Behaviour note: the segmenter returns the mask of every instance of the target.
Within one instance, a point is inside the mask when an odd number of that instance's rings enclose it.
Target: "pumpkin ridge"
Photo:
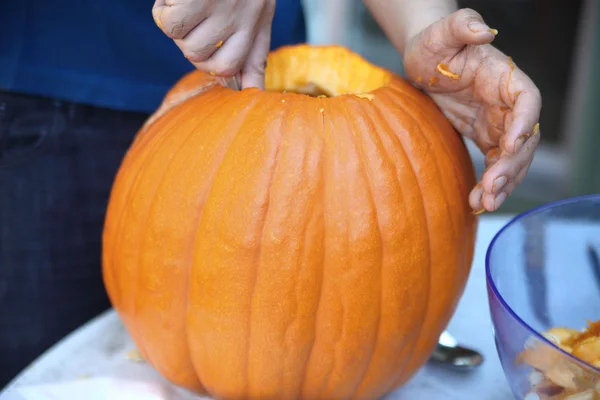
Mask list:
[[[322,250],[321,242],[322,208],[319,200],[322,188],[322,160],[323,140],[318,133],[321,117],[313,101],[307,101],[301,97],[281,96],[288,99],[292,108],[286,113],[278,170],[275,175],[271,193],[272,203],[264,233],[263,254],[258,277],[253,312],[253,338],[250,356],[251,390],[248,398],[299,398],[300,380],[314,333],[314,314],[316,310]],[[278,129],[274,127],[269,130],[275,134]],[[278,102],[281,97],[273,96]]]
[[[424,198],[420,181],[416,170],[412,160],[405,149],[404,144],[390,124],[388,115],[394,115],[394,113],[384,113],[382,108],[385,103],[378,102],[372,104],[368,113],[365,113],[366,122],[375,127],[370,132],[378,137],[382,144],[380,149],[382,156],[389,160],[389,164],[393,168],[394,174],[394,178],[398,184],[400,190],[399,196],[406,201],[406,196],[404,192],[402,183],[399,178],[400,168],[395,160],[391,157],[387,146],[383,144],[383,137],[386,136],[390,142],[395,144],[396,148],[390,150],[397,150],[400,156],[404,160],[414,179],[417,184],[416,188],[420,191],[419,198]],[[366,380],[369,376],[368,371],[353,398],[363,398],[364,394],[362,393],[365,389]],[[393,383],[394,378],[390,378],[389,387],[386,387],[383,393],[388,393]],[[423,202],[420,202],[423,215],[427,218],[427,212]],[[427,240],[429,258],[431,260],[431,242]],[[429,238],[429,226],[425,223],[424,228],[427,238]],[[426,294],[425,299],[425,309],[430,296]],[[405,340],[402,346],[414,347],[415,341],[412,346],[407,345]],[[379,92],[389,94],[388,89]],[[377,125],[373,120],[377,115]],[[373,358],[378,350],[374,349]],[[430,265],[425,269],[429,271]],[[402,367],[397,370],[403,371]],[[421,325],[425,319],[422,318]],[[369,371],[372,367],[370,364]]]
[[[444,207],[450,221],[450,225],[452,233],[452,241],[455,247],[458,242],[458,234],[457,230],[459,225],[454,213],[450,212],[451,206],[449,199],[452,191],[448,186],[447,181],[444,177],[444,174],[438,161],[438,157],[434,155],[433,159],[434,171],[443,193]],[[395,105],[400,108],[414,121],[423,121],[420,123],[430,126],[429,119],[423,116],[425,112],[415,108],[416,99],[412,96],[399,88],[393,88],[404,95],[403,99],[406,103],[399,102],[397,98],[393,98]],[[437,145],[433,143],[431,138],[423,131],[422,125],[417,124],[415,130],[424,140],[431,152],[436,152],[434,149]],[[416,359],[411,356],[407,364],[409,366],[413,363],[421,364],[420,360]],[[403,372],[395,386],[409,378]],[[420,345],[418,340],[413,349],[413,352],[425,344]],[[427,321],[429,310],[425,316],[424,322]],[[429,338],[431,342],[430,346],[434,344],[433,338]],[[423,357],[423,351],[416,352]],[[440,143],[438,147],[444,148],[443,143]],[[455,265],[460,265],[458,258]],[[458,281],[459,277],[455,276],[455,280]],[[428,97],[427,101],[432,101]],[[449,312],[449,317],[453,314]],[[446,156],[445,150],[442,150]],[[437,140],[437,137],[432,140]]]
[[[372,347],[371,354],[363,373],[350,398],[353,399],[364,397],[359,395],[365,383],[377,352],[377,346],[380,340],[381,328],[381,324],[383,320],[384,286],[383,282],[384,276],[386,241],[383,235],[378,207],[374,207],[377,215],[377,224],[379,236],[382,248],[382,253],[380,271],[380,285],[379,292],[380,296],[379,309],[379,320],[375,337],[374,335],[375,342]],[[355,114],[360,115],[364,124],[373,128],[368,132],[374,136],[374,140],[379,156],[393,168],[394,175],[397,181],[397,168],[387,152],[385,147],[381,143],[381,138],[377,130],[373,121],[369,116],[376,110],[376,106],[359,101],[356,105],[357,110],[365,110],[364,114],[358,112]],[[372,183],[372,176],[368,173],[368,169],[366,165],[368,158],[364,150],[364,145],[361,139],[360,153],[369,185],[373,203],[375,204],[374,187]],[[353,118],[353,127],[357,125]],[[363,130],[357,129],[358,133]],[[379,146],[376,145],[379,141]]]
[[[322,386],[319,391],[319,394],[329,389],[329,382],[331,381],[332,375],[336,372],[337,358],[340,346],[340,342],[344,337],[348,328],[346,318],[347,312],[348,312],[343,300],[339,298],[341,294],[339,285],[336,283],[334,287],[338,293],[338,300],[340,308],[341,322],[340,321],[341,326],[337,331],[335,341],[331,350],[331,366],[327,373]],[[348,215],[344,215],[344,223],[343,244],[345,248],[344,253],[349,253],[351,248],[350,244],[349,235],[350,228]],[[341,203],[341,207],[346,210],[349,210],[353,207],[349,207],[348,202],[350,198],[348,191],[348,182],[345,178],[343,187],[344,200]],[[340,122],[347,123],[347,121],[342,118],[336,118],[335,120],[331,120],[332,127],[335,126],[337,132],[340,126]],[[343,147],[338,145],[336,148],[339,153]],[[332,273],[329,278],[333,281],[337,281],[335,278],[331,278]],[[340,143],[344,141],[344,138],[339,138]],[[342,150],[347,154],[348,150]],[[334,107],[333,103],[330,108]],[[347,173],[345,169],[343,173]]]
[[[136,164],[132,164],[130,168],[138,167],[134,171],[130,183],[127,187],[126,199],[123,204],[130,204],[133,196],[137,194],[139,187],[142,174],[146,169],[147,165],[157,154],[163,142],[167,140],[168,133],[176,126],[176,120],[168,120],[164,131],[152,135],[144,134],[143,140],[147,137],[144,148],[140,141],[135,154],[141,153],[142,157]],[[126,217],[130,212],[130,208],[126,206],[120,210],[116,232],[116,236],[111,253],[113,255],[112,259],[115,259],[114,255],[118,246],[122,242],[125,231],[122,225],[127,218]],[[119,302],[115,304],[123,310],[124,307],[128,312],[123,313],[124,319],[128,321],[134,320],[133,315],[127,315],[131,310],[129,304],[124,304]],[[137,328],[136,324],[128,323],[127,327],[135,337],[140,337],[140,333]],[[146,350],[142,342],[136,344],[144,357],[148,357]],[[120,281],[117,274],[116,284],[117,292],[121,292]],[[108,266],[112,271],[119,270],[114,265]],[[130,298],[135,299],[136,289],[134,285],[133,294]]]
[[[359,131],[360,139],[356,137],[356,134],[351,135],[353,139],[355,147],[360,159],[361,171],[367,184],[367,192],[370,198],[375,216],[376,229],[381,247],[379,261],[379,288],[378,292],[380,297],[379,304],[379,315],[377,319],[377,325],[373,339],[374,339],[369,358],[366,362],[360,377],[356,382],[355,386],[351,392],[349,398],[355,398],[369,370],[376,351],[378,341],[381,328],[383,305],[383,277],[384,273],[383,269],[385,264],[386,247],[384,237],[382,233],[380,211],[375,200],[373,178],[369,172],[369,167],[367,166],[368,158],[364,149],[364,145],[362,135],[366,135],[369,133],[362,133],[362,129],[357,129],[356,118],[364,118],[363,114],[359,112],[352,114],[346,105],[343,109],[353,133]],[[363,111],[366,107],[361,104],[357,106],[358,111]]]
[[[320,281],[318,285],[318,291],[315,310],[315,315],[313,318],[313,336],[310,347],[301,369],[302,381],[303,382],[305,378],[309,361],[316,338],[316,325],[319,305],[322,299],[323,285],[323,265],[326,255],[325,249],[324,251],[316,264],[321,266],[320,271]],[[322,183],[322,189],[321,204],[324,203],[325,186],[326,182],[325,176],[326,160],[326,150],[322,150],[319,154],[320,160],[320,180]],[[312,223],[312,219],[319,216],[316,205],[319,202],[315,201],[312,207],[311,219],[308,222],[305,231],[305,237],[303,241],[303,246],[302,250],[305,255],[307,252],[307,241],[311,240],[308,235],[309,230]],[[323,241],[322,245],[324,250],[325,248],[324,243],[326,234],[325,229],[326,222],[325,218],[322,214],[321,217],[322,221]],[[296,398],[300,398],[302,391],[302,382],[298,386],[296,394]],[[298,289],[296,289],[296,309],[298,309],[298,304],[300,296],[298,296]],[[322,142],[322,138],[318,137],[313,139],[313,140]],[[320,124],[323,124],[322,119]]]
[[[454,186],[458,194],[462,194],[465,186],[457,168],[457,163],[460,161],[455,159],[456,152],[449,152],[447,147],[452,145],[451,138],[446,135],[435,136],[434,140],[438,140],[440,142],[439,146],[446,157],[450,161],[449,164],[453,171],[453,175],[458,178],[450,180],[450,186]],[[459,220],[465,220],[469,218],[469,212],[465,213],[461,212],[463,218],[456,218],[453,223],[455,227],[460,226]],[[431,127],[432,123],[431,119],[427,118],[423,118],[424,124]],[[460,235],[455,235],[455,241],[458,247],[459,243],[459,240],[457,240]],[[461,265],[465,264],[464,259],[466,251],[460,253],[462,253],[463,262],[462,260]],[[439,122],[446,124],[450,124],[444,117],[444,120]],[[462,280],[460,276],[457,276],[457,283]],[[429,101],[437,108],[433,100]],[[450,218],[454,217],[454,214],[450,213]],[[450,195],[447,199],[455,197]],[[453,132],[456,132],[453,126],[452,128]],[[440,169],[439,165],[437,169]],[[455,196],[458,198],[461,196]],[[461,210],[464,210],[464,206]]]
[[[408,116],[410,117],[412,121],[418,121],[414,114],[401,102],[394,96],[387,97]],[[425,143],[430,151],[433,149],[430,141],[423,132],[420,124],[415,124],[416,128],[415,130]],[[414,362],[414,355],[415,351],[419,346],[419,337],[410,350],[410,356],[406,358],[405,367],[410,366],[411,362]],[[437,181],[442,181],[442,175],[439,166],[436,161],[435,165],[436,175],[438,177]],[[403,370],[398,380],[393,385],[393,387],[397,386],[399,381],[400,382],[408,378],[405,377],[406,369]],[[422,321],[422,327],[427,320],[427,318],[431,311],[429,307],[430,303],[428,302],[427,310]],[[403,100],[408,100],[411,96],[403,91],[395,88],[392,88],[403,95]],[[446,214],[450,214],[448,202],[445,198],[444,205],[446,210]],[[442,190],[445,196],[447,191],[442,183]],[[433,249],[430,241],[430,250],[433,255]],[[430,286],[432,283],[432,276],[430,272]],[[424,203],[426,211],[428,206]],[[427,220],[429,225],[430,218],[428,218]],[[432,290],[431,285],[430,287],[430,293]],[[431,262],[433,265],[433,256]],[[431,232],[434,229],[430,229]]]
[[[132,189],[132,185],[126,185],[127,179],[131,173],[125,176],[125,172],[129,169],[131,165],[137,165],[138,169],[131,179],[131,183],[135,182],[137,174],[145,163],[148,156],[148,151],[141,151],[144,149],[143,145],[150,143],[159,134],[157,129],[153,135],[142,132],[138,132],[135,139],[126,153],[117,172],[111,191],[107,208],[107,213],[112,215],[112,211],[116,206],[118,198],[113,197],[118,193],[121,186],[126,186],[122,197],[125,204],[129,201]],[[107,291],[110,296],[114,296],[112,302],[116,304],[120,303],[120,296],[121,290],[120,285],[114,274],[115,270],[113,267],[114,253],[117,246],[119,235],[125,212],[125,207],[118,212],[119,217],[105,219],[103,234],[103,260],[109,268],[103,268],[105,277],[110,274],[113,285],[107,285]],[[140,151],[143,155],[139,160],[134,157]],[[110,233],[117,233],[116,238],[110,243],[112,236]],[[176,121],[168,121],[167,126],[172,126]],[[114,290],[111,290],[112,286],[116,286]],[[116,218],[116,222],[112,220]]]
[[[325,120],[327,124],[325,138],[332,153],[327,179],[333,187],[331,192],[326,195],[325,205],[331,218],[327,221],[333,232],[327,235],[331,241],[326,242],[334,250],[324,263],[325,272],[323,292],[327,294],[320,310],[327,310],[324,314],[319,312],[317,319],[319,332],[324,334],[317,338],[315,348],[318,352],[312,352],[309,367],[310,372],[304,382],[303,398],[346,398],[350,383],[354,386],[354,376],[361,373],[363,353],[355,353],[363,350],[363,342],[353,340],[355,333],[360,334],[363,330],[356,318],[356,306],[368,313],[369,327],[375,323],[376,313],[369,312],[370,304],[378,302],[373,298],[367,299],[370,303],[364,304],[362,293],[367,290],[371,291],[378,282],[377,277],[364,276],[369,280],[362,279],[362,272],[367,270],[362,265],[359,257],[366,257],[369,267],[377,268],[381,263],[377,254],[367,251],[368,241],[377,236],[374,205],[370,202],[364,179],[356,180],[357,175],[364,177],[363,165],[357,160],[357,146],[352,147],[353,135],[347,118],[342,117],[337,107],[341,102],[328,102],[329,115],[336,116]],[[358,206],[352,191],[361,188]],[[371,208],[367,215],[357,212],[363,206]],[[349,285],[357,290],[350,292],[343,290]],[[347,376],[346,372],[352,374],[350,381],[340,377]],[[360,355],[360,360],[355,360],[354,354]],[[353,365],[346,369],[348,360]],[[324,331],[325,325],[330,327]],[[369,337],[373,336],[369,329]],[[357,222],[356,217],[362,222]]]
[[[331,359],[330,367],[324,375],[321,385],[317,390],[312,391],[318,398],[323,398],[322,393],[328,391],[332,375],[336,372],[337,356],[339,351],[340,341],[344,338],[347,325],[345,318],[347,311],[343,300],[339,299],[339,285],[330,283],[340,277],[330,278],[336,273],[329,271],[329,290],[335,289],[338,293],[338,299],[340,310],[341,319],[340,326],[336,331],[335,338],[331,350],[325,354]],[[345,215],[344,222],[343,244],[345,248],[344,253],[348,253],[350,248],[348,219]],[[328,122],[330,127],[329,134],[339,130],[340,121],[345,123],[344,118],[337,118],[334,120],[329,117]],[[341,208],[348,209],[352,209],[348,205],[349,196],[343,196],[344,200],[340,205]],[[343,191],[347,195],[348,188],[346,179],[344,179]],[[337,103],[331,103],[328,108],[328,114],[334,108]],[[341,152],[341,146],[334,146],[333,151]],[[323,124],[325,124],[324,112],[322,113]],[[338,137],[339,142],[344,142],[343,138]],[[323,279],[323,284],[327,283],[324,274]],[[316,323],[320,322],[317,319]]]
[[[389,136],[392,142],[396,143],[397,147],[402,152],[402,158],[406,159],[406,163],[409,167],[417,183],[416,187],[419,191],[419,197],[425,199],[424,191],[422,185],[416,166],[411,153],[405,149],[406,145],[403,140],[393,128],[390,122],[391,118],[398,119],[395,113],[390,110],[386,102],[380,102],[377,107],[374,107],[375,111],[381,118],[383,132],[389,131]],[[428,293],[432,292],[432,285],[431,266],[433,263],[433,249],[431,241],[431,232],[432,232],[430,212],[424,201],[421,201],[422,209],[425,220],[424,228],[428,239],[428,243],[429,265],[425,268],[428,272]],[[399,377],[405,373],[405,369],[415,349],[418,338],[413,341],[402,364],[398,369],[399,373]],[[395,92],[382,91],[378,95],[389,101],[396,103]],[[426,312],[424,312],[420,322],[420,326],[417,332],[421,331],[426,318]],[[428,310],[431,295],[425,296],[425,302],[424,309]],[[390,387],[386,389],[386,393],[396,385],[396,379],[390,383]],[[408,132],[401,132],[400,134],[408,134]],[[400,109],[404,112],[404,106]]]
[[[216,176],[218,175],[222,165],[227,156],[232,144],[243,131],[240,129],[250,117],[253,110],[254,111],[261,99],[257,96],[253,98],[249,96],[252,100],[243,107],[239,108],[236,114],[236,119],[231,119],[237,123],[230,122],[231,128],[234,132],[228,144],[217,162],[218,164],[210,177],[210,181],[207,188],[203,207],[200,208],[197,217],[197,222],[194,224],[195,228],[195,233],[190,236],[190,253],[188,257],[190,259],[188,271],[188,282],[190,281],[191,267],[193,265],[194,251],[194,245],[198,240],[199,228],[204,214],[206,201],[210,197]],[[201,378],[200,368],[195,361],[195,357],[188,356],[191,363],[195,371],[201,385],[206,388],[205,384]],[[190,333],[189,329],[185,329],[186,337],[186,346],[190,350]],[[185,288],[186,292],[187,307],[189,310],[189,283]],[[189,323],[186,316],[185,326],[187,327]],[[236,99],[241,102],[242,96]],[[227,103],[227,98],[222,102]],[[197,126],[202,126],[199,122]],[[209,112],[206,117],[210,116]]]
[[[287,324],[283,337],[283,343],[282,347],[284,348],[283,355],[283,370],[290,364],[290,357],[292,352],[290,348],[290,340],[289,338],[291,329],[298,317],[297,316],[300,311],[299,302],[300,304],[298,289],[299,285],[295,285],[294,289],[293,306],[290,311],[290,314],[296,316],[292,322]],[[302,164],[298,174],[304,176],[307,172],[309,159],[310,143],[306,145],[306,146],[302,160]],[[298,257],[301,261],[306,254],[306,244],[308,227],[310,223],[310,217],[304,227],[302,234],[304,240],[301,241],[302,245],[298,251],[300,253]],[[283,373],[279,375],[279,384],[281,388],[286,388],[286,381]],[[311,208],[311,214],[314,210],[314,207]],[[281,141],[285,142],[285,136]],[[298,271],[298,275],[300,275],[302,271]],[[296,391],[296,397],[299,395]]]
[[[249,346],[248,323],[250,306],[250,291],[255,289],[258,242],[261,237],[260,229],[265,217],[266,191],[270,184],[269,172],[273,173],[275,149],[279,147],[279,132],[275,129],[265,132],[272,122],[281,119],[282,115],[278,110],[273,111],[273,101],[252,91],[243,91],[249,96],[256,96],[258,100],[249,113],[218,168],[205,204],[202,220],[194,234],[195,244],[193,263],[191,270],[188,321],[188,332],[192,341],[192,359],[202,382],[213,397],[238,398],[246,396],[248,392],[247,369]],[[222,304],[215,302],[212,293],[222,293],[230,299],[235,297],[237,305],[235,309],[228,303]],[[233,274],[242,282],[241,288],[228,286],[223,280]],[[218,346],[213,346],[212,338],[222,332],[224,336]],[[228,196],[226,201],[221,201],[227,192],[234,190],[237,196]],[[249,219],[237,222],[231,220],[233,215]],[[235,379],[235,383],[224,385],[223,379]],[[239,228],[233,232],[227,227],[234,223]],[[257,181],[261,186],[261,190],[253,190]],[[212,362],[221,363],[219,368],[213,368]],[[231,250],[233,255],[229,258],[223,256]],[[240,257],[250,264],[239,264]],[[208,275],[212,276],[210,280],[203,279]]]
[[[194,192],[195,199],[192,203],[202,204],[210,188],[216,169],[201,170],[202,172],[192,172],[205,163],[218,166],[228,147],[243,122],[246,110],[241,106],[237,114],[222,124],[228,134],[216,135],[212,132],[205,132],[205,125],[216,118],[213,114],[220,109],[210,109],[191,124],[190,134],[164,169],[164,174],[157,187],[158,193],[180,193],[183,188],[173,184],[174,172],[186,165],[191,169],[178,176],[177,182],[184,180],[188,181],[191,189],[194,180],[200,179],[208,183],[196,188]],[[171,343],[162,347],[156,345],[156,332],[152,333],[151,346],[158,350],[154,363],[161,368],[159,372],[181,385],[206,392],[190,356],[190,348],[187,325],[185,317],[187,310],[189,288],[184,283],[176,296],[184,303],[170,301],[165,311],[161,309],[160,321],[168,324],[172,312],[182,313],[183,319],[171,326],[169,333],[159,334]],[[152,246],[163,246],[150,237],[160,234],[161,219],[149,218],[145,230],[147,240],[141,244],[141,276],[152,276],[160,270],[167,268],[166,264],[161,267],[153,265],[153,259],[145,260],[144,255],[153,253]],[[194,244],[193,235],[186,235],[186,244],[180,245],[181,259],[181,271],[173,271],[174,274],[187,274],[186,281],[189,281],[190,268]],[[190,221],[184,228],[192,233],[202,217],[203,207],[192,207],[184,203],[182,207],[190,208]],[[150,215],[157,215],[173,204],[173,200],[152,203]],[[146,314],[139,317],[139,325],[143,330],[150,331],[156,320]],[[202,137],[206,137],[208,149],[205,156],[189,150],[197,147]],[[140,286],[142,292],[140,296],[148,299],[151,304],[160,300],[151,300],[147,283]],[[179,343],[172,352],[168,350],[173,340]],[[165,285],[159,292],[172,291],[171,285]],[[194,111],[197,101],[193,101],[189,107]],[[256,102],[251,96],[250,106]],[[178,361],[182,365],[178,367],[173,366]],[[160,274],[154,279],[164,279]],[[182,351],[179,347],[184,347],[188,350]],[[167,328],[159,327],[163,331]]]
[[[174,160],[181,151],[186,148],[190,140],[197,132],[198,126],[196,129],[192,129],[185,137],[161,170],[162,174],[155,180],[156,182],[150,196],[151,200],[147,206],[148,213],[151,213],[156,203],[157,198],[156,194],[160,188],[167,173]],[[139,246],[135,262],[136,264],[135,271],[137,272],[135,278],[136,284],[132,287],[136,288],[133,293],[137,291],[140,285],[140,270],[142,269],[141,262],[142,258],[141,254],[145,251],[144,246],[146,242],[143,237],[139,239]],[[138,340],[140,347],[145,349],[146,345],[143,332],[139,332]],[[133,307],[131,311],[133,317],[137,316],[137,296],[134,295]],[[141,225],[137,235],[140,236],[140,232],[146,232],[149,221],[149,218]],[[151,365],[156,365],[152,360],[151,352],[144,350],[144,356]],[[221,103],[215,100],[213,111],[218,109]],[[209,112],[204,115],[203,121],[211,116],[211,112]],[[170,136],[168,131],[163,131],[163,138]],[[156,157],[155,152],[152,157]]]
[[[470,190],[476,183],[473,178],[475,170],[470,159],[467,158],[463,159],[463,154],[469,155],[463,138],[457,134],[452,136],[445,135],[441,139],[443,142],[443,148],[448,158],[452,160],[451,164],[455,175],[459,179],[452,179],[457,186],[458,193],[468,198]],[[459,283],[469,276],[472,262],[470,254],[472,252],[470,243],[472,239],[463,242],[462,262],[463,268],[463,276],[457,276],[457,282]],[[471,211],[468,201],[464,201],[464,206],[458,210],[462,215],[463,226],[469,226],[475,219]],[[470,164],[473,172],[470,176],[469,183],[460,172],[458,166],[466,163]],[[439,123],[453,125],[442,114],[436,116]],[[471,231],[467,230],[469,235]],[[459,244],[457,241],[457,248]]]
[[[444,155],[449,161],[450,166],[453,171],[453,175],[458,178],[447,181],[443,179],[441,181],[443,184],[447,208],[451,208],[448,200],[456,197],[460,199],[460,196],[448,196],[448,190],[452,191],[452,185],[456,190],[457,194],[462,194],[461,186],[458,182],[460,178],[455,161],[448,150],[448,144],[449,138],[444,135],[438,135],[432,139],[428,137],[426,139],[431,146],[433,140],[438,140],[438,145]],[[465,218],[457,218],[453,213],[449,213],[449,218],[451,219],[454,232],[454,241],[458,247],[459,243],[458,239],[460,235],[457,231],[457,227],[461,225],[459,221]],[[413,107],[414,112],[411,112],[412,118],[416,120],[415,113],[417,117],[422,117],[421,113],[424,113],[418,109]],[[427,118],[422,118],[423,124],[431,128],[431,119]],[[437,170],[440,172],[440,177],[442,174],[442,169],[437,160],[439,159],[435,157]],[[414,107],[415,103],[410,96],[406,96],[410,102]],[[456,280],[457,283],[461,281],[461,277],[457,273]],[[437,108],[433,100],[429,99],[430,102]],[[464,252],[461,250],[461,258],[464,257]],[[464,260],[461,260],[460,265],[464,265]],[[453,127],[451,131],[456,132]],[[429,129],[429,131],[433,131],[436,129]]]
[[[311,152],[315,151],[314,146],[321,149],[318,153],[318,162],[320,166],[318,170],[313,172],[320,175],[319,181],[322,182],[321,191],[323,194],[325,181],[324,174],[325,161],[324,160],[323,139],[321,135],[317,134],[312,135],[308,134],[306,136],[311,138],[307,142],[301,170],[305,177],[310,173]],[[304,226],[302,245],[299,251],[299,258],[303,263],[313,247],[310,243],[314,238],[310,236],[310,230],[314,220],[320,216],[317,208],[318,201],[314,200],[315,195],[313,194],[313,203],[308,214],[310,214]],[[310,352],[313,347],[316,335],[316,317],[313,317],[313,335],[310,347],[302,366],[299,370],[300,375],[304,376],[307,368],[310,357]],[[295,285],[294,293],[295,297],[293,313],[296,314],[300,312],[303,294],[299,285]],[[293,324],[289,324],[286,330],[285,339],[286,346],[285,359],[285,365],[288,365],[290,361],[290,354],[288,340],[288,334]],[[321,267],[320,275],[319,290],[314,309],[316,315],[321,298],[322,282],[322,276],[323,272]],[[295,398],[300,398],[302,389],[301,383],[295,387],[293,392]],[[324,117],[322,113],[321,116],[312,120],[317,121],[317,125],[323,127],[324,121]],[[323,265],[323,261],[325,254],[323,251],[319,260],[316,265]],[[285,387],[286,383],[285,377],[282,376],[282,387]],[[303,101],[302,105],[309,105],[311,104]],[[293,125],[293,119],[288,124]],[[323,221],[323,227],[325,218],[321,216]],[[314,144],[316,143],[322,144],[320,146]],[[314,188],[318,190],[319,185]],[[299,271],[299,276],[302,272],[303,271]]]
[[[322,220],[323,224],[322,228],[323,232],[323,241],[322,245],[323,249],[320,261],[320,281],[317,298],[315,315],[313,319],[314,323],[313,338],[311,342],[310,348],[302,369],[300,384],[298,390],[298,394],[299,398],[304,398],[304,386],[310,365],[317,339],[318,327],[317,323],[319,319],[320,312],[322,305],[323,292],[324,288],[325,262],[327,255],[327,248],[326,244],[327,234],[327,219],[325,215],[327,181],[327,157],[329,149],[327,140],[325,140],[325,119],[323,115],[319,120],[320,122],[320,135],[317,136],[323,141],[324,145],[321,154],[321,166],[322,194],[320,201],[324,208]],[[307,108],[313,108],[306,103]]]
[[[270,208],[272,201],[272,191],[273,181],[278,169],[281,145],[283,134],[280,134],[275,150],[272,169],[267,187],[265,210],[262,217],[262,225],[260,229],[260,239],[258,247],[258,253],[256,257],[256,267],[249,302],[248,323],[247,321],[248,331],[248,340],[246,354],[246,378],[244,394],[248,399],[251,390],[250,379],[250,370],[249,365],[250,359],[249,355],[253,340],[252,335],[252,323],[254,295],[256,290],[260,269],[264,239],[264,235]],[[268,131],[277,122],[279,126],[279,131],[283,131],[283,118],[288,107],[280,111],[279,119],[270,121]]]
[[[301,384],[299,388],[300,398],[305,398],[305,383],[307,378],[311,362],[314,352],[318,337],[318,322],[322,313],[323,301],[323,296],[325,284],[325,274],[327,255],[327,221],[326,214],[328,178],[328,164],[327,164],[329,152],[331,151],[330,144],[326,137],[330,133],[326,128],[326,121],[323,114],[320,119],[320,136],[324,143],[324,148],[322,154],[323,160],[321,161],[322,169],[321,175],[323,184],[321,202],[323,205],[323,250],[321,260],[320,283],[318,293],[316,310],[314,318],[314,330],[313,339],[304,366],[302,375]]]

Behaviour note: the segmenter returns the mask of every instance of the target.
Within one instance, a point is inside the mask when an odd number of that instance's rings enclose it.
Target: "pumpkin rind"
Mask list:
[[[405,382],[424,364],[455,309],[465,285],[473,255],[477,217],[471,213],[466,196],[475,183],[474,169],[463,142],[432,101],[401,78],[371,65],[344,48],[301,45],[281,48],[270,55],[267,71],[267,89],[292,90],[312,82],[336,96],[327,98],[252,89],[236,92],[217,86],[212,76],[196,71],[186,76],[168,93],[163,106],[141,131],[124,159],[114,183],[106,219],[103,247],[104,278],[111,301],[143,355],[162,374],[176,384],[220,398],[261,398],[296,399],[377,398]],[[352,74],[339,79],[351,66]]]

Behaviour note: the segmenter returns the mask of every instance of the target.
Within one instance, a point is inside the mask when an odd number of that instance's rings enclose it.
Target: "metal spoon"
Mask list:
[[[463,370],[467,370],[475,368],[481,365],[484,359],[482,355],[475,350],[460,346],[454,337],[445,330],[440,336],[436,347],[430,357],[430,361],[433,361],[455,369]]]

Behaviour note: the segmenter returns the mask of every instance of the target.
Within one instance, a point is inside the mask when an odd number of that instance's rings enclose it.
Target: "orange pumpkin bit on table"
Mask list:
[[[103,273],[109,297],[144,359],[173,383],[217,398],[376,399],[404,384],[425,363],[451,317],[464,290],[473,255],[477,221],[468,204],[468,196],[476,181],[473,165],[463,141],[431,99],[404,80],[341,47],[301,45],[281,48],[268,56],[265,91],[254,88],[236,91],[219,86],[213,76],[195,70],[176,84],[136,138],[121,165],[111,193],[103,239]]]

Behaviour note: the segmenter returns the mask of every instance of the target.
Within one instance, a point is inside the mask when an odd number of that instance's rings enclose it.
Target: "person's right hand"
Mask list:
[[[156,0],[152,12],[156,24],[168,37],[172,38],[188,60],[199,70],[218,76],[229,77],[237,75],[241,80],[242,88],[253,87],[264,88],[264,75],[266,59],[270,46],[271,26],[275,8],[275,0]]]

